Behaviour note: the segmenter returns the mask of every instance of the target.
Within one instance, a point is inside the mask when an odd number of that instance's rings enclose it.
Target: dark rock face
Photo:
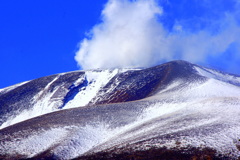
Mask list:
[[[142,99],[152,95],[158,91],[165,88],[168,84],[177,79],[182,79],[187,82],[192,81],[203,81],[207,79],[195,73],[197,72],[193,68],[194,65],[184,61],[174,61],[174,62],[142,70],[133,71],[129,71],[118,75],[113,78],[102,90],[100,90],[98,95],[104,95],[102,96],[96,97],[92,100],[97,104],[102,104],[115,103],[131,101]],[[111,90],[111,92],[107,91]],[[119,84],[116,86],[114,85]]]
[[[31,113],[38,110],[37,106],[43,109],[53,108],[52,112],[32,118],[24,117],[25,121],[0,129],[0,159],[119,159],[239,159],[240,133],[239,119],[240,109],[240,91],[239,87],[240,77],[208,69],[183,61],[174,61],[158,66],[145,69],[113,70],[79,71],[59,74],[41,78],[0,91],[0,124],[8,122],[10,117],[18,117],[23,111]],[[72,104],[80,104],[74,108],[68,108]],[[88,99],[87,103],[82,103],[79,99],[83,100]]]

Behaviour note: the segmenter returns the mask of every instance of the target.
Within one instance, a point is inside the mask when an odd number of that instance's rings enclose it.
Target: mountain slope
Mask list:
[[[174,61],[158,66],[140,70],[104,70],[66,73],[42,78],[7,88],[0,91],[0,98],[4,105],[2,112],[4,116],[11,115],[16,117],[26,112],[24,119],[30,119],[0,130],[0,155],[4,158],[12,158],[47,157],[55,159],[70,159],[78,157],[80,159],[110,159],[117,158],[127,159],[132,156],[136,159],[158,156],[169,159],[184,158],[207,156],[214,158],[222,158],[237,159],[240,154],[240,127],[239,123],[240,117],[240,77],[205,68],[183,61]],[[36,114],[49,113],[35,118],[29,115],[41,109],[47,111]],[[20,103],[8,102],[9,96],[15,96],[16,102],[19,97]],[[2,118],[3,124],[12,124],[13,120],[8,118]],[[12,110],[6,110],[9,103],[14,106]]]
[[[178,63],[171,63],[147,69],[139,70],[132,70],[128,69],[122,70],[121,69],[109,70],[78,71],[54,75],[41,78],[6,88],[0,91],[0,100],[1,104],[0,111],[1,115],[0,122],[1,128],[14,124],[18,122],[44,114],[62,109],[72,108],[81,106],[99,104],[104,104],[131,101],[141,99],[153,94],[155,90],[163,88],[172,81],[173,77],[184,78],[187,82],[191,75],[193,75],[192,80],[200,75],[194,74],[194,70],[191,69],[190,63],[183,66],[187,68],[181,68],[180,63],[186,63],[180,60]]]

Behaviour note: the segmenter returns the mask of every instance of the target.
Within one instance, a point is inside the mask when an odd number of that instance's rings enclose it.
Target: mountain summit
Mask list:
[[[195,65],[185,61],[173,61],[155,67],[143,69],[120,69],[102,70],[76,71],[49,76],[11,86],[0,90],[0,159],[23,159],[30,158],[71,159],[75,158],[80,159],[198,159],[205,159],[209,158],[218,159],[238,159],[240,155],[240,76],[229,74]]]

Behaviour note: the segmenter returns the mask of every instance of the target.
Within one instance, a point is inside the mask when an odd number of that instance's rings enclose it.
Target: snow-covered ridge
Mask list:
[[[211,78],[222,81],[228,82],[239,85],[240,87],[240,76],[230,74],[221,72],[214,70],[202,67],[196,67],[195,65],[194,69],[201,75],[206,77]]]
[[[72,82],[70,87],[66,87],[64,83],[51,89],[51,86],[55,84],[59,79],[69,73],[58,74],[55,78],[48,82],[48,84],[35,95],[31,98],[31,102],[32,106],[31,109],[21,111],[17,111],[16,115],[9,117],[7,121],[2,124],[0,128],[3,128],[16,123],[35,117],[48,113],[49,113],[63,109],[67,109],[72,108],[84,106],[88,104],[91,100],[97,96],[98,91],[102,88],[115,76],[120,73],[125,73],[129,69],[115,69],[113,70],[100,70],[88,71],[82,72],[85,74],[80,74],[78,78]],[[7,88],[3,91],[6,92],[13,90],[21,85],[28,83],[27,81],[23,83],[19,84]],[[71,93],[69,97],[68,93]]]
[[[27,99],[31,99],[30,104],[31,107],[27,109],[19,109],[15,110],[15,114],[11,115],[7,114],[7,119],[1,124],[0,129],[16,123],[35,117],[48,113],[54,112],[62,109],[66,109],[79,107],[88,105],[89,103],[94,104],[100,102],[104,98],[105,101],[108,98],[113,100],[117,98],[111,95],[117,96],[111,93],[129,94],[120,91],[125,89],[121,87],[116,91],[116,87],[123,83],[117,79],[115,79],[114,83],[110,85],[110,88],[105,88],[106,85],[115,77],[129,71],[133,72],[137,72],[146,69],[130,69],[124,68],[126,69],[99,70],[75,71],[56,75],[46,83],[46,86],[45,86],[35,93],[31,95],[32,96]],[[233,93],[234,89],[226,90],[222,87],[223,88],[213,87],[212,94],[203,92],[210,86],[211,87],[216,86],[215,83],[222,83],[221,86],[227,86],[232,84],[240,84],[240,78],[232,75],[225,74],[209,69],[198,66],[192,65],[194,70],[196,70],[199,75],[212,79],[214,79],[202,84],[198,82],[186,84],[183,80],[177,80],[170,83],[164,88],[155,94],[156,97],[159,93],[163,97],[169,96],[168,92],[171,94],[175,92],[174,90],[183,92],[182,97],[194,96],[194,94],[196,99],[196,92],[198,95],[197,97],[206,97],[212,95],[221,94],[225,93],[224,96],[229,95],[240,95],[238,91]],[[25,82],[12,86],[0,90],[1,94],[8,93],[21,86],[25,84],[27,85],[35,80]],[[75,74],[74,78],[63,80],[61,79]],[[187,92],[183,91],[190,87],[192,89]],[[185,63],[184,61],[179,63]],[[148,74],[148,72],[144,73],[144,74]],[[231,84],[228,84],[229,81]]]
[[[21,83],[20,83],[4,88],[0,89],[0,95],[4,93],[8,92],[16,88],[25,84],[29,82],[30,81],[26,81]]]
[[[28,89],[23,92],[17,90],[19,95],[30,92],[34,95],[24,97],[31,102],[30,107],[24,110],[18,110],[3,124],[7,126],[39,114],[39,117],[4,128],[0,130],[0,156],[22,156],[21,158],[34,158],[47,155],[61,159],[70,159],[85,155],[92,156],[102,152],[117,154],[132,152],[164,147],[168,150],[186,148],[182,151],[187,154],[187,146],[198,148],[202,151],[209,147],[217,153],[236,160],[240,155],[239,149],[240,129],[239,123],[240,119],[240,96],[239,77],[208,69],[185,62],[170,62],[170,63],[148,69],[136,70],[99,70],[64,73],[30,82],[25,84]],[[15,93],[13,88],[9,93]],[[109,101],[116,98],[117,101]],[[138,95],[143,98],[137,99]],[[35,91],[31,89],[35,86]]]

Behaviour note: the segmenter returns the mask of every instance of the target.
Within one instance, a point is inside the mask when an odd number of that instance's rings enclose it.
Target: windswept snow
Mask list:
[[[228,97],[240,97],[240,87],[221,81],[214,79],[209,79],[204,82],[195,82],[187,84],[186,82],[176,81],[171,84],[164,89],[152,96],[146,99],[167,99],[178,100],[183,99],[181,100],[188,99],[200,99],[207,98]]]
[[[25,84],[29,82],[30,81],[26,81],[21,83],[20,83],[4,88],[0,89],[0,94],[2,94],[10,91],[16,88]]]
[[[51,99],[54,93],[54,90],[53,92],[49,92],[49,87],[62,75],[60,74],[52,80],[48,85],[35,96],[32,98],[32,102],[33,106],[32,108],[28,110],[18,111],[18,114],[17,112],[15,117],[15,115],[10,116],[7,121],[3,123],[0,127],[0,129],[22,121],[48,113],[52,112],[57,110],[57,106],[62,103],[61,100],[54,101]]]
[[[25,155],[23,156],[27,155],[27,157],[31,157],[44,151],[55,144],[59,143],[63,139],[67,136],[71,127],[64,127],[60,128],[55,128],[48,130],[41,130],[29,136],[26,137],[28,138],[20,139],[13,139],[13,140],[3,144],[0,140],[0,146],[3,146],[4,144],[4,148],[0,147],[0,155],[3,154],[10,153],[8,154]],[[11,136],[5,135],[0,138],[12,138]]]
[[[210,69],[209,69],[202,67],[195,67],[197,66],[194,67],[197,72],[201,75],[209,78],[216,79],[221,81],[230,82],[235,84],[239,84],[240,86],[240,77],[238,76],[230,75],[232,74],[223,73]]]
[[[75,158],[81,154],[85,153],[87,151],[96,145],[106,141],[111,137],[114,135],[114,131],[109,128],[107,124],[101,123],[97,123],[99,124],[91,125],[87,125],[83,127],[74,127],[76,128],[75,130],[71,132],[71,136],[68,136],[61,144],[56,147],[53,151],[59,159],[71,159]]]
[[[197,147],[204,148],[208,147],[216,150],[218,154],[225,154],[237,159],[240,154],[238,147],[240,136],[240,128],[239,124],[240,118],[240,77],[223,73],[193,65],[192,71],[188,64],[190,75],[185,80],[182,75],[166,83],[147,81],[150,83],[158,83],[153,88],[154,92],[142,99],[125,103],[117,103],[105,105],[100,105],[86,106],[96,100],[100,100],[106,93],[120,93],[121,89],[128,86],[129,83],[136,83],[134,76],[122,75],[116,78],[119,74],[128,71],[128,69],[102,70],[86,71],[76,76],[67,88],[64,83],[52,86],[62,76],[59,75],[52,79],[42,90],[32,97],[33,108],[18,113],[16,117],[11,117],[2,126],[2,128],[36,116],[51,112],[53,113],[39,117],[45,123],[40,123],[36,121],[28,121],[27,123],[31,127],[25,127],[25,130],[12,127],[6,128],[0,131],[0,155],[6,153],[20,155],[24,155],[32,157],[49,149],[57,159],[72,159],[82,155],[87,154],[114,149],[129,147],[133,150],[145,150],[151,147],[166,147],[169,149],[179,147]],[[121,86],[120,81],[125,78],[130,81]],[[126,91],[123,96],[136,93],[134,92]],[[166,71],[166,75],[158,76],[164,79],[170,74]],[[69,109],[59,112],[54,112],[60,109]],[[16,125],[18,127],[25,124],[24,122]],[[148,78],[142,78],[141,81],[145,81]],[[68,92],[72,93],[67,97]],[[119,88],[113,88],[119,85]],[[34,128],[33,125],[39,126]],[[4,134],[8,132],[12,134]]]
[[[97,94],[99,90],[107,84],[115,75],[119,73],[119,71],[120,70],[116,69],[112,71],[111,70],[97,71],[86,71],[85,76],[86,86],[85,86],[79,90],[78,94],[70,101],[64,106],[64,109],[73,108],[87,105]]]
[[[240,131],[240,127],[238,126],[239,118],[239,111],[240,99],[231,100],[237,102],[234,104],[229,104],[226,99],[204,99],[198,100],[191,99],[184,102],[177,103],[155,102],[148,102],[146,108],[140,113],[136,113],[137,118],[133,121],[124,126],[116,127],[110,120],[108,123],[101,121],[92,121],[88,124],[84,126],[74,126],[55,128],[45,131],[44,130],[29,136],[27,138],[18,140],[14,139],[11,141],[4,144],[6,150],[0,150],[0,153],[5,152],[22,154],[31,157],[42,151],[52,146],[55,146],[52,151],[58,159],[70,159],[75,158],[82,154],[89,152],[95,152],[110,148],[115,146],[120,147],[126,144],[132,144],[146,140],[146,143],[135,147],[142,150],[148,149],[149,146],[160,147],[164,145],[170,149],[176,147],[176,141],[181,142],[180,147],[186,147],[189,145],[196,147],[202,146],[214,148],[220,153],[231,153],[233,157],[238,157],[238,150],[235,144],[237,143]],[[148,142],[149,139],[166,135],[173,135],[166,139],[165,138],[157,140]],[[126,121],[117,117],[116,117],[117,121]],[[208,109],[210,105],[212,109]],[[16,133],[20,135],[24,133]],[[213,126],[219,126],[216,128]]]
[[[190,146],[195,147],[208,147],[216,150],[218,154],[224,154],[228,155],[230,152],[232,157],[238,157],[240,153],[236,145],[238,143],[240,135],[240,128],[238,124],[240,112],[240,98],[231,99],[227,98],[211,99],[212,98],[193,99],[195,98],[176,103],[172,102],[156,102],[149,106],[140,114],[136,120],[129,124],[119,128],[120,127],[114,129],[111,139],[103,143],[97,143],[97,146],[88,151],[89,153],[102,151],[112,147],[117,148],[123,147],[127,144],[129,145],[141,142],[145,143],[134,146],[136,150],[145,150],[149,148],[149,146],[154,147],[160,147],[164,146],[170,149],[176,147],[176,142],[181,142],[178,147],[186,147]],[[164,137],[169,134],[168,138]],[[233,102],[231,104],[227,101]],[[160,137],[159,140],[155,138]]]
[[[16,111],[16,114],[9,117],[7,121],[3,123],[0,127],[0,129],[25,120],[45,114],[53,112],[62,109],[66,109],[84,106],[88,104],[92,99],[96,97],[99,90],[103,87],[115,76],[119,73],[122,73],[128,70],[126,69],[123,70],[117,69],[113,70],[102,70],[86,71],[83,77],[82,74],[74,83],[73,81],[73,86],[77,86],[82,84],[85,81],[86,85],[79,88],[76,95],[71,100],[64,104],[64,98],[70,89],[64,87],[64,84],[59,86],[54,87],[54,89],[50,90],[51,85],[55,83],[64,73],[56,76],[52,81],[47,84],[45,88],[41,90],[38,94],[32,97],[32,102],[33,107],[27,110],[20,111]],[[4,93],[6,90],[8,91],[26,83],[26,82],[13,86],[12,86],[4,90]]]

